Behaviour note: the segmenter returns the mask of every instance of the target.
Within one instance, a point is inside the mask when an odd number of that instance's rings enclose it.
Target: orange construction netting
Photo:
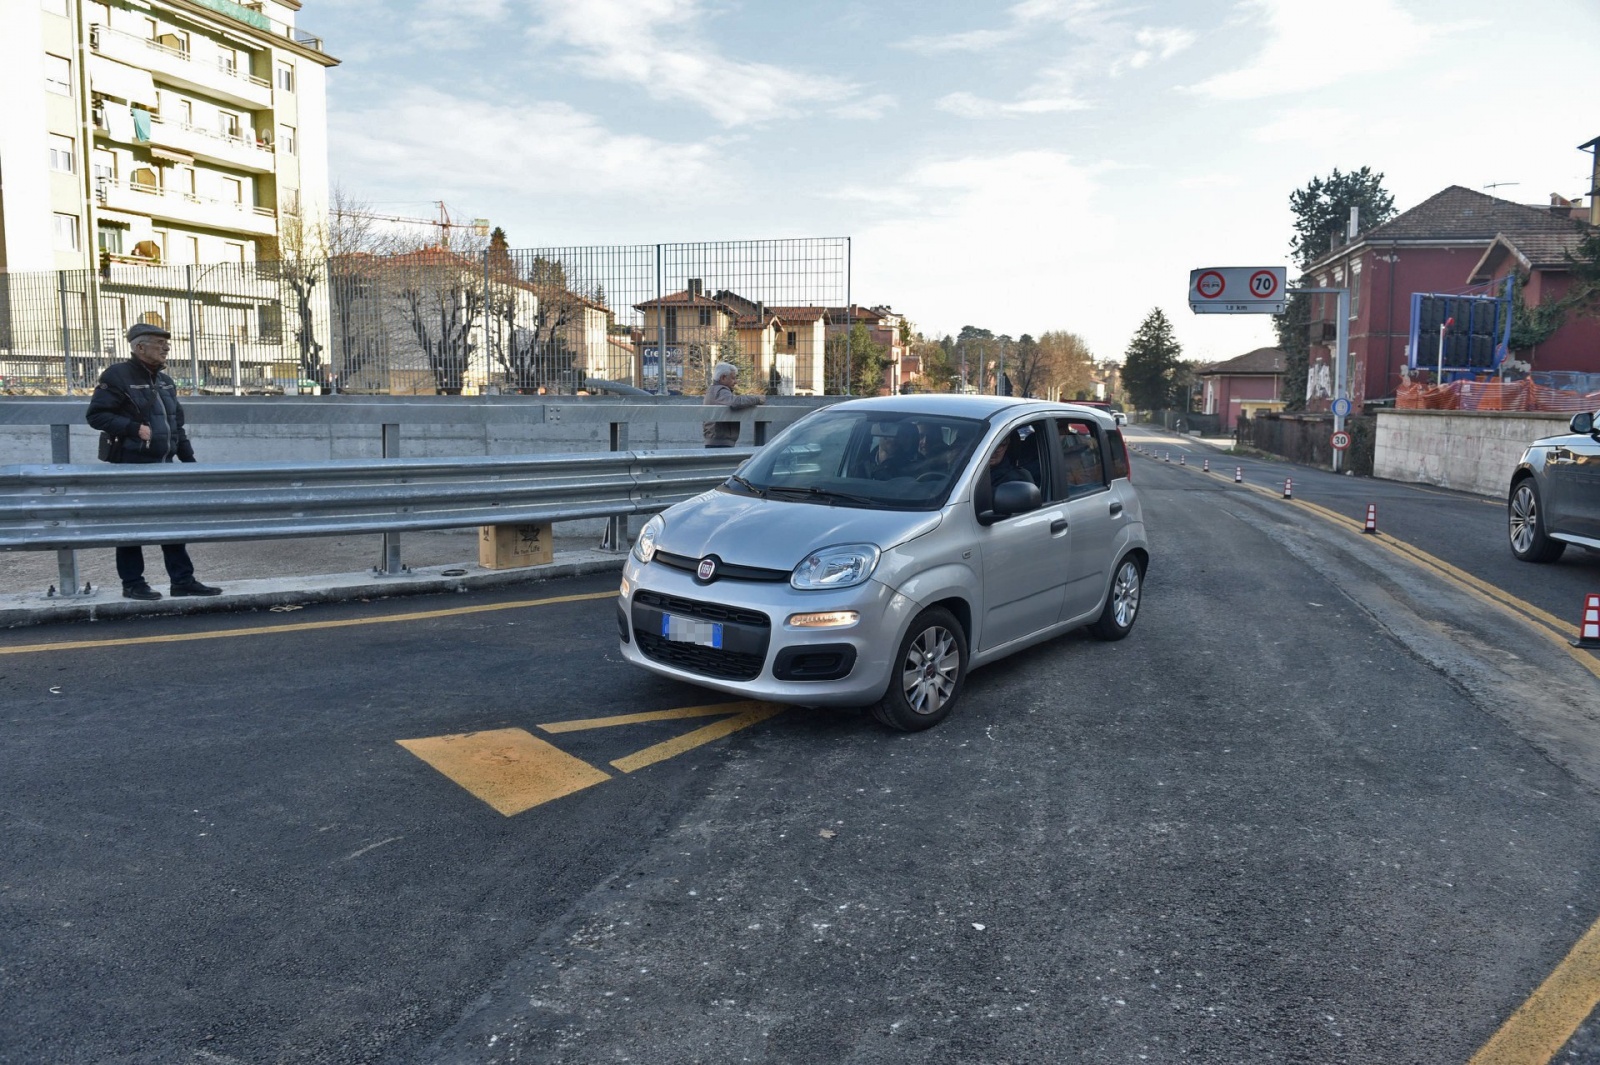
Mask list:
[[[1587,392],[1549,387],[1526,379],[1513,381],[1455,381],[1444,385],[1406,384],[1397,388],[1396,409],[1467,410],[1523,412],[1580,412],[1600,409],[1600,391]]]

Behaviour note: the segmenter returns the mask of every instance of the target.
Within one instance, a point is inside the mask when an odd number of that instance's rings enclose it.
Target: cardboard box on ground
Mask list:
[[[489,569],[516,568],[548,564],[553,561],[553,529],[550,523],[537,524],[481,526],[479,542],[479,565]]]

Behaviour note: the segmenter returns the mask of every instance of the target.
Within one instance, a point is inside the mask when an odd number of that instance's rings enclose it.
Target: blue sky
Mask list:
[[[851,236],[855,300],[891,304],[931,335],[974,324],[1014,335],[1066,328],[1085,336],[1097,356],[1119,358],[1144,315],[1158,305],[1173,319],[1187,359],[1221,360],[1273,341],[1267,317],[1192,316],[1184,297],[1190,268],[1287,262],[1289,192],[1333,168],[1374,167],[1403,209],[1454,183],[1527,202],[1587,192],[1589,156],[1574,147],[1600,135],[1600,3],[1587,0],[1347,0],[1332,6],[1301,0],[1022,0],[1016,3],[653,0],[308,0],[298,20],[344,62],[329,73],[330,169],[354,196],[399,214],[429,215],[433,199],[506,228],[513,247],[805,236]]]

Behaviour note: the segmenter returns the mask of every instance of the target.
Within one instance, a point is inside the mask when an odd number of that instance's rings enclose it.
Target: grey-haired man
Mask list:
[[[139,322],[127,331],[132,357],[107,369],[100,377],[87,412],[87,422],[113,439],[108,461],[119,464],[143,464],[196,460],[184,426],[184,415],[173,380],[164,371],[171,334],[161,327]],[[222,591],[197,581],[185,544],[161,544],[173,596],[214,596]],[[145,581],[143,551],[137,544],[116,547],[116,566],[126,599],[155,600],[163,597]]]
[[[757,395],[737,395],[732,390],[737,381],[737,369],[732,363],[720,362],[715,367],[703,401],[704,405],[720,405],[736,411],[764,404],[764,397]],[[703,423],[703,437],[705,448],[725,448],[737,446],[741,425],[736,421],[713,421]]]

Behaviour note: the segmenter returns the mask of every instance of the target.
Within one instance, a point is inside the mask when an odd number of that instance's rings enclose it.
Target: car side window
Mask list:
[[[974,503],[980,513],[990,508],[993,487],[1009,481],[1026,481],[1039,487],[1043,503],[1060,499],[1059,493],[1053,490],[1048,420],[1041,419],[1015,427],[990,446],[982,459],[983,467],[974,496]]]
[[[1120,429],[1113,429],[1107,436],[1111,462],[1110,473],[1112,479],[1131,477],[1129,461],[1125,440]]]
[[[1056,426],[1064,488],[1068,499],[1105,487],[1106,482],[1100,427],[1096,421],[1083,418],[1058,418]]]

